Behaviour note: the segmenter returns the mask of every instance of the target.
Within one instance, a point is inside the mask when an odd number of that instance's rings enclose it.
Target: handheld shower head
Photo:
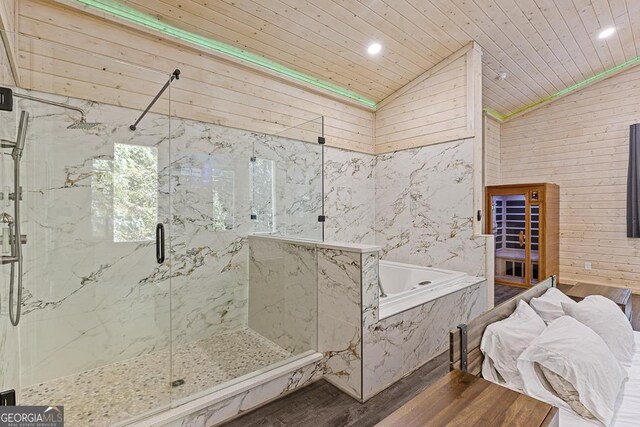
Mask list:
[[[29,118],[29,113],[23,110],[21,113],[18,131],[16,142],[11,154],[14,159],[18,159],[21,158],[25,143],[26,137],[26,132],[28,124]]]

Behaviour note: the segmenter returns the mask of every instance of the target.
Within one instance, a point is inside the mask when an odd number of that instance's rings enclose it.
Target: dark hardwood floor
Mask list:
[[[422,367],[364,403],[360,403],[324,380],[320,380],[304,388],[272,402],[225,424],[226,427],[291,426],[299,427],[310,426],[317,427],[352,426],[364,427],[373,426],[431,385],[449,371],[449,353],[445,352]]]
[[[321,380],[261,407],[224,424],[225,427],[266,427],[270,426],[321,427],[354,426],[362,427],[373,426],[424,390],[448,372],[449,368],[449,353],[445,352],[416,371],[364,403],[360,403],[326,381]],[[496,305],[516,295],[526,289],[495,284],[495,301]],[[633,295],[633,304],[632,325],[634,330],[640,331],[640,295]],[[567,290],[571,285],[558,284],[558,288],[563,291]]]

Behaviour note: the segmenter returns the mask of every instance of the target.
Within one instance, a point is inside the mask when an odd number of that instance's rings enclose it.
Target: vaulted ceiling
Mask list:
[[[640,0],[266,0],[118,0],[166,23],[258,54],[298,71],[352,90],[376,102],[382,100],[472,40],[477,41],[483,48],[484,75],[483,82],[484,106],[506,115],[600,73],[638,57],[640,53]],[[373,41],[381,42],[384,50],[377,56],[368,55],[365,48]],[[602,29],[613,26],[617,29],[611,37],[601,41],[597,36]],[[506,80],[498,79],[499,73],[506,73]]]

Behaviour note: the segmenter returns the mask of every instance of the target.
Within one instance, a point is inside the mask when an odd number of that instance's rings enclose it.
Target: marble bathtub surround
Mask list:
[[[485,248],[487,239],[473,234],[473,140],[461,140],[374,156],[328,147],[325,156],[325,238],[380,245],[382,249],[381,258],[386,260],[460,271],[476,276],[486,276]]]
[[[343,249],[324,248],[318,250],[318,312],[319,318],[318,349],[324,356],[325,378],[339,388],[360,401],[364,401],[445,351],[448,345],[448,332],[458,324],[477,316],[487,309],[486,291],[487,283],[484,278],[468,276],[464,277],[465,284],[463,288],[444,296],[381,320],[379,319],[378,250],[366,252]]]
[[[487,282],[481,278],[466,276],[467,287],[414,308],[386,318],[378,322],[374,322],[374,316],[364,313],[363,325],[364,329],[363,335],[362,400],[368,399],[445,351],[449,348],[449,331],[459,324],[467,322],[487,310],[486,295]]]

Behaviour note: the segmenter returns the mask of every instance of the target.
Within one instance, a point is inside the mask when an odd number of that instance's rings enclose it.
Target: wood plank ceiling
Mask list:
[[[329,0],[313,1],[291,0],[118,0],[164,22],[250,51],[312,76],[335,83],[379,102],[472,40],[478,41],[484,51],[483,93],[485,106],[506,115],[606,70],[640,56],[640,0]],[[367,55],[366,48],[373,40],[383,44],[383,51],[376,57]],[[616,32],[604,41],[597,38],[601,29],[616,26]],[[508,74],[505,80],[498,79],[499,72]]]

